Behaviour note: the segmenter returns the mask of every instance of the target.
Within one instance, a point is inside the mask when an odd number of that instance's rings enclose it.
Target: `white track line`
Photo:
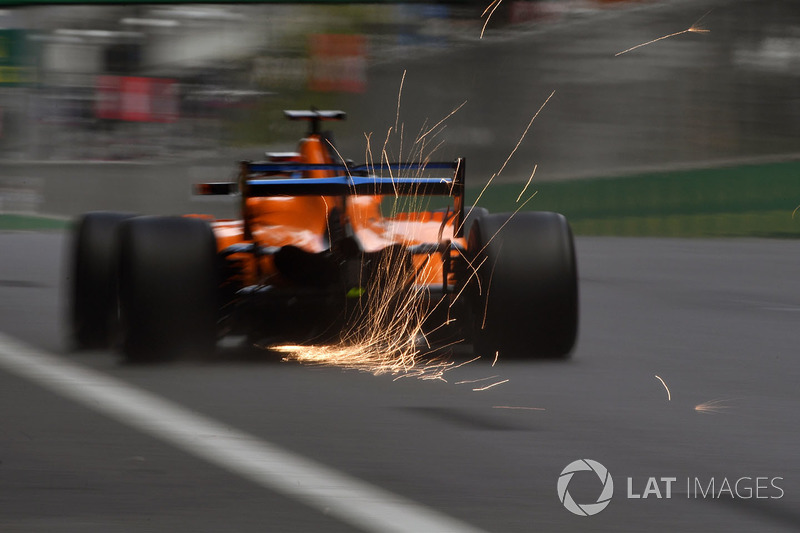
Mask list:
[[[168,443],[262,486],[300,501],[309,506],[365,531],[419,533],[423,532],[480,533],[479,529],[382,489],[356,479],[213,420],[120,381],[25,344],[0,333],[0,367],[85,406]]]

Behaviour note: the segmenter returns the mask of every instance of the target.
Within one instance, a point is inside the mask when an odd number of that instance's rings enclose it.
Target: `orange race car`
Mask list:
[[[329,134],[320,130],[321,122],[344,119],[343,111],[285,111],[288,119],[308,121],[311,128],[294,153],[269,154],[266,162],[242,162],[238,181],[197,184],[196,194],[233,196],[240,204],[241,220],[215,220],[210,216],[154,217],[102,212],[85,213],[76,224],[72,259],[71,328],[78,347],[96,347],[116,343],[129,361],[155,361],[182,355],[210,354],[224,335],[243,335],[250,339],[300,343],[340,342],[342,335],[360,326],[379,330],[402,314],[416,316],[409,331],[397,333],[423,337],[428,346],[437,339],[466,339],[479,354],[560,357],[568,356],[576,339],[578,302],[576,261],[571,230],[563,215],[547,212],[494,213],[464,205],[465,160],[440,163],[426,161],[356,165],[340,158]],[[429,209],[427,201],[435,195],[450,199],[446,208]]]

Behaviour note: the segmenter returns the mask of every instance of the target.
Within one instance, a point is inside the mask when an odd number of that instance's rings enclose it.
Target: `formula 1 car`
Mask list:
[[[269,154],[265,162],[242,161],[237,181],[196,184],[195,194],[232,196],[241,206],[240,220],[216,220],[208,216],[155,217],[103,212],[85,213],[76,224],[72,260],[71,332],[79,348],[119,345],[126,359],[133,362],[212,354],[224,335],[297,343],[338,342],[355,327],[382,329],[400,316],[413,315],[411,330],[392,333],[424,338],[428,344],[438,338],[465,339],[479,356],[566,357],[571,352],[577,335],[578,294],[576,261],[571,230],[564,216],[547,211],[497,214],[464,205],[465,160],[357,164],[341,159],[322,123],[346,118],[342,111],[285,111],[287,118],[309,122],[310,131],[299,143],[297,152]],[[411,197],[409,212],[395,212],[383,217],[386,204]],[[447,208],[420,210],[433,195],[449,198]]]

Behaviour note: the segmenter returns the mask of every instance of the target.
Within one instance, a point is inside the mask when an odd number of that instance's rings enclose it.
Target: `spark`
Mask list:
[[[497,361],[499,357],[499,351],[496,351],[495,355],[494,360],[491,366],[494,367],[497,362]]]
[[[526,184],[518,196],[516,200],[517,204],[519,202],[525,192],[532,181],[538,167],[538,164],[535,164],[532,172]]]
[[[453,323],[457,321],[458,320],[454,318],[450,318],[448,319],[447,319],[439,325],[429,330],[428,333],[429,334],[435,333],[437,331],[448,326]]]
[[[485,387],[475,388],[471,389],[474,391],[484,391],[505,383],[509,381],[509,379],[506,379],[486,386]]]
[[[392,172],[391,166],[389,164],[387,167],[390,175],[390,179],[393,183],[395,198],[399,198],[399,194],[395,183],[394,182],[395,178]],[[383,148],[381,156],[382,160],[385,160],[388,165],[389,159],[387,152]]]
[[[307,346],[299,345],[292,345],[288,344],[286,345],[271,346],[270,349],[278,352],[285,353],[290,353],[303,350],[307,348]]]
[[[543,411],[547,410],[544,408],[536,407],[514,406],[492,406],[493,409],[497,409],[520,410],[526,410]]]
[[[400,115],[401,99],[403,88],[405,78],[407,70],[404,69],[401,79],[398,94],[397,101],[396,120],[394,128],[396,132],[398,128],[399,119]]]
[[[671,393],[666,383],[660,376],[656,375],[655,376],[662,384],[666,390],[668,395],[668,401],[671,401]]]
[[[482,28],[480,35],[480,39],[482,39],[489,22],[494,13],[499,6],[502,2],[502,0],[492,0],[492,1],[483,12],[481,16],[482,17],[486,16],[486,19]],[[488,11],[488,17],[486,15]]]
[[[416,139],[415,144],[420,142],[424,138],[434,131],[447,120],[451,117],[467,104],[467,99],[465,101],[452,110],[451,110],[449,114],[444,117],[438,122],[430,128],[423,134]]]
[[[371,174],[374,167],[374,161],[371,147],[371,143],[372,131],[368,134],[364,131],[365,143],[365,162],[367,162]]]
[[[456,382],[455,383],[456,385],[467,384],[472,384],[490,380],[490,379],[494,379],[499,377],[499,375],[492,375],[494,376],[490,376],[482,378],[470,380],[464,380]]]
[[[403,149],[404,129],[404,123],[400,123],[399,140],[399,154],[398,159],[402,160]]]
[[[556,91],[554,89],[541,105],[529,122],[527,126],[522,134],[519,139],[517,143],[510,153],[498,172],[497,171],[497,175],[500,175],[519,147],[523,141],[531,127],[534,122],[541,112],[553,97]]]
[[[470,275],[464,283],[462,288],[459,292],[455,297],[449,307],[452,308],[455,303],[460,297],[466,289],[468,285],[472,278],[477,276],[478,271],[488,258],[489,257],[484,257],[480,264],[476,267],[473,268],[472,264],[468,262],[467,263],[470,268],[472,268],[472,271]],[[479,281],[479,277],[475,279]]]
[[[642,43],[615,54],[615,57],[619,56],[637,49],[657,42],[666,39],[678,36],[687,33],[708,33],[711,31],[699,25],[703,18],[711,12],[711,9],[687,29],[663,36],[644,43]]]
[[[326,141],[330,148],[335,152],[338,157],[340,161],[344,162],[345,160],[342,155],[337,148],[330,139],[326,139]],[[348,176],[352,177],[350,173],[349,169],[345,169]],[[326,207],[326,215],[327,213],[327,201],[324,200]]]
[[[468,364],[470,364],[480,359],[482,357],[478,356],[477,357],[459,364],[455,365],[451,367],[451,370],[460,368]]]
[[[800,211],[800,205],[798,205],[794,210],[792,213],[792,219],[794,219],[796,214],[799,209]]]
[[[385,137],[382,149],[381,150],[381,162],[389,162],[388,160],[387,147],[390,141],[393,130],[392,126],[387,131],[386,137]],[[391,177],[391,166],[389,169]]]
[[[493,173],[478,195],[475,201],[463,218],[461,225],[462,227],[466,220],[478,204],[480,200],[485,192],[489,187],[494,179],[498,175],[497,173]],[[460,227],[457,229],[461,229]]]
[[[499,176],[512,158],[525,138],[532,125],[541,112],[555,94],[555,90],[554,89],[541,105],[531,119],[514,147],[502,165],[499,171],[493,174],[482,189],[469,211],[466,214],[462,222],[462,226],[473,210],[478,204],[483,195],[495,178]],[[457,230],[461,230],[460,226]],[[518,197],[517,202],[520,201]]]
[[[458,159],[455,171],[457,175],[460,172],[463,161],[460,159]],[[453,195],[453,191],[456,185],[456,180],[453,180],[450,189],[450,193],[451,197]]]
[[[484,299],[484,311],[481,326],[481,330],[485,330],[486,321],[488,313],[489,297],[492,285],[495,268],[497,264],[497,258],[496,258],[492,267],[488,281],[488,285],[486,289],[486,295]],[[499,351],[497,351],[495,355],[495,359],[492,365],[493,367],[496,362],[499,355]]]
[[[694,411],[705,414],[717,414],[722,412],[726,409],[731,407],[723,404],[730,400],[720,399],[716,399],[705,402],[699,404],[694,407]]]

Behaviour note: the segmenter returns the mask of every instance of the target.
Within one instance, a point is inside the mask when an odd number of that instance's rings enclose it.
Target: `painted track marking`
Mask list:
[[[362,530],[378,532],[417,533],[421,532],[480,533],[479,529],[398,495],[362,481],[211,419],[147,392],[135,388],[117,379],[72,363],[63,358],[33,347],[0,333],[0,367],[91,409],[102,413],[116,420],[269,489],[290,497]]]

